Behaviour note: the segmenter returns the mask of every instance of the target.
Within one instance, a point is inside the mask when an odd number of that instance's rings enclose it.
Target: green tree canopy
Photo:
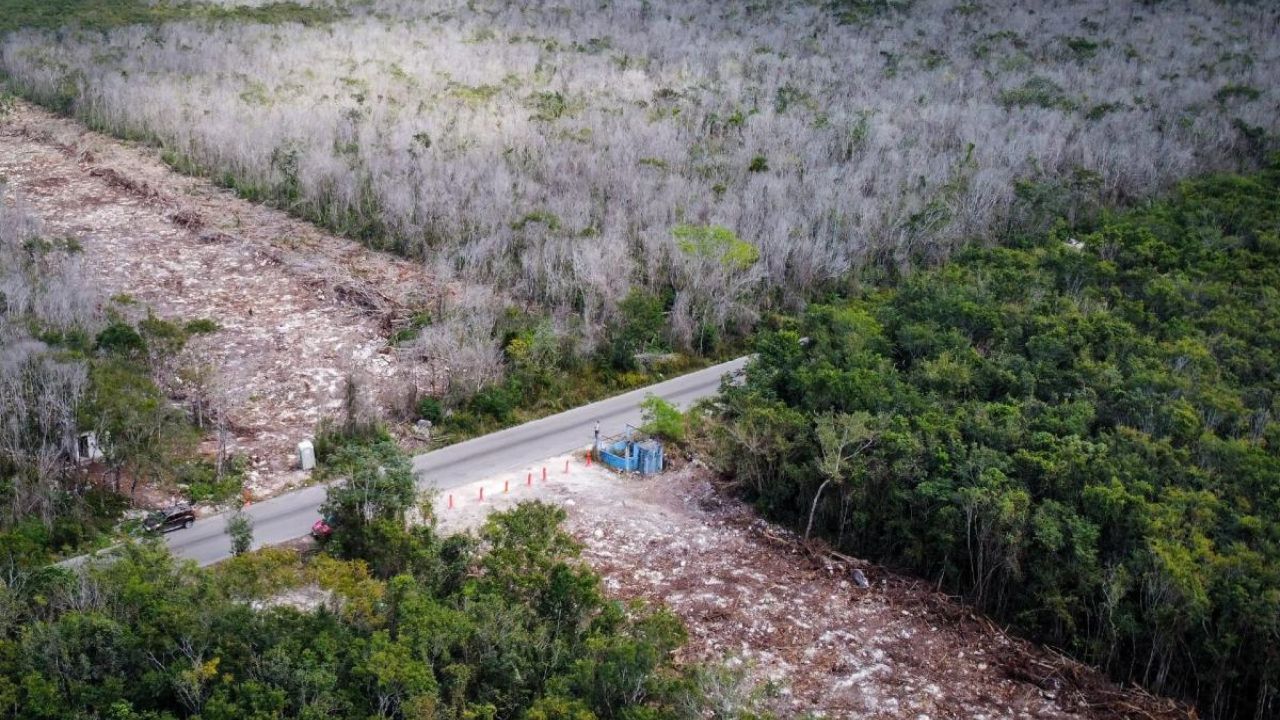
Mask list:
[[[946,266],[835,305],[819,305],[761,335],[742,387],[725,386],[718,421],[705,424],[720,465],[766,513],[824,534],[849,552],[916,570],[1025,630],[1107,668],[1121,679],[1198,699],[1207,714],[1224,717],[1273,714],[1280,697],[1280,428],[1280,256],[1273,241],[1280,222],[1280,164],[1255,175],[1211,177],[1184,184],[1166,201],[1105,218],[1096,229],[1078,234],[1060,223],[1019,248],[970,249]],[[855,457],[847,453],[849,436],[875,438]]]

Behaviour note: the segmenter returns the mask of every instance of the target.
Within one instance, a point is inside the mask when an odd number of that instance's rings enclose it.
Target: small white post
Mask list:
[[[305,471],[314,469],[316,465],[314,447],[310,440],[305,440],[297,444],[298,457],[300,469]]]

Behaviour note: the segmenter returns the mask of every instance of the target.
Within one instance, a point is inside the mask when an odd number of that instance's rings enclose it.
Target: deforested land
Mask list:
[[[1280,10],[1267,2],[950,0],[420,2],[407,0],[0,0],[0,716],[19,718],[674,718],[1038,716],[1259,719],[1280,713],[1280,327],[1280,85]],[[555,480],[483,500],[418,494],[411,456],[749,353],[747,369],[692,409],[646,399],[641,433],[666,443],[669,471],[643,481],[593,470]],[[200,520],[226,511],[234,556],[209,569],[182,564],[144,528],[149,511],[192,503]],[[319,513],[333,534],[256,552],[245,506],[318,482],[330,482]],[[45,564],[111,545],[114,560],[55,570]],[[317,468],[300,467],[296,443],[313,439]]]

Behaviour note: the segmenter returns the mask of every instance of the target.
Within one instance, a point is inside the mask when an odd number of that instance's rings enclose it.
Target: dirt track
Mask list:
[[[204,180],[178,175],[162,163],[156,150],[115,140],[21,102],[0,124],[0,174],[41,219],[48,234],[75,238],[82,244],[92,282],[103,300],[126,294],[138,303],[128,311],[143,314],[148,307],[161,317],[181,321],[203,318],[215,320],[223,329],[193,342],[191,360],[215,369],[217,395],[226,400],[234,450],[251,458],[250,488],[257,496],[269,496],[302,477],[292,470],[292,448],[298,440],[311,435],[320,416],[336,407],[346,372],[357,369],[371,378],[374,392],[401,390],[422,379],[388,348],[387,338],[395,322],[432,299],[433,284],[422,268],[325,233],[282,212],[241,200]]]

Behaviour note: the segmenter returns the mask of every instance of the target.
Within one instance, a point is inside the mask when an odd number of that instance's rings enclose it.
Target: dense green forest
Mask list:
[[[758,338],[758,356],[740,387],[726,386],[718,412],[705,427],[720,466],[763,511],[828,539],[844,550],[918,573],[1031,635],[1159,692],[1194,698],[1211,717],[1273,717],[1280,709],[1280,213],[1280,163],[1254,175],[1212,177],[1182,184],[1170,198],[1098,220],[1085,233],[1060,225],[1015,247],[970,250],[952,262],[852,300],[812,306],[798,319],[778,322]]]
[[[685,640],[681,622],[665,610],[605,601],[599,577],[577,559],[579,545],[561,529],[562,509],[534,502],[491,516],[478,535],[439,536],[430,522],[406,529],[406,515],[415,500],[409,463],[394,445],[374,437],[374,442],[326,448],[330,465],[352,477],[332,490],[326,511],[338,530],[321,554],[302,559],[295,550],[271,549],[239,556],[210,570],[175,560],[160,543],[127,544],[115,560],[73,570],[50,568],[11,569],[0,584],[0,717],[29,719],[107,718],[111,720],[325,718],[641,720],[700,716],[695,670],[674,668],[672,654]],[[324,595],[310,606],[286,593],[310,586]]]

